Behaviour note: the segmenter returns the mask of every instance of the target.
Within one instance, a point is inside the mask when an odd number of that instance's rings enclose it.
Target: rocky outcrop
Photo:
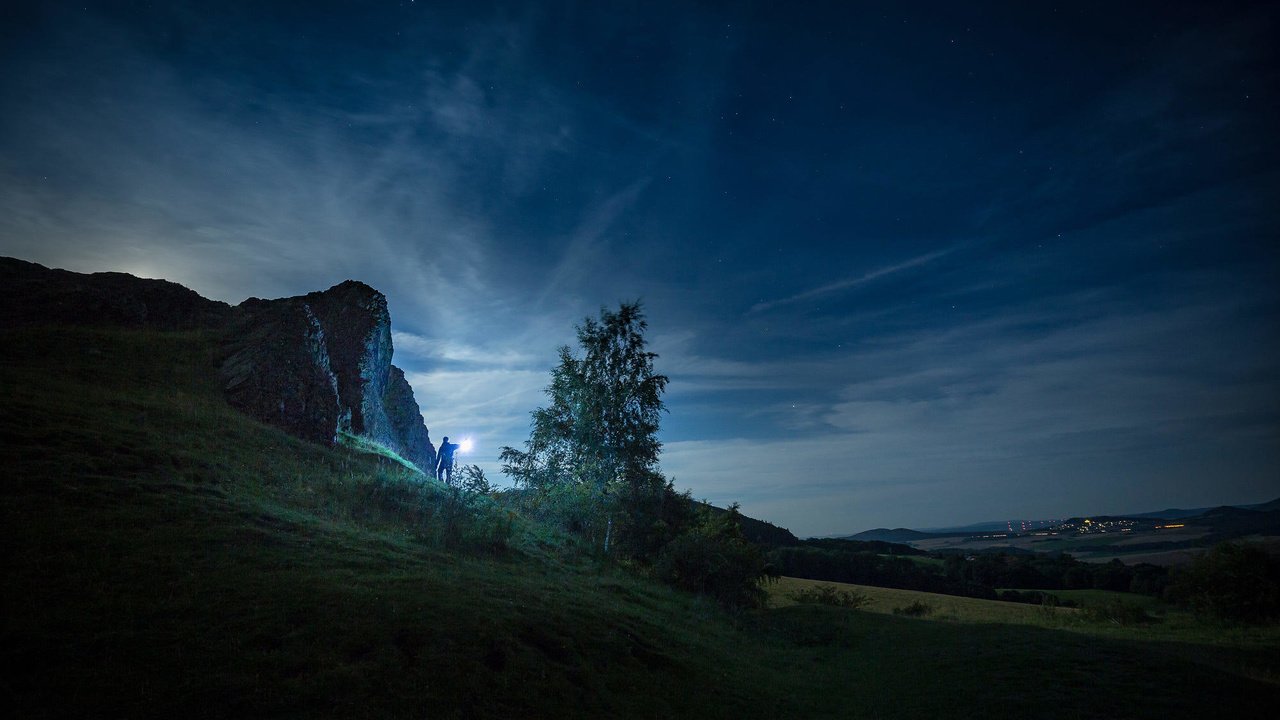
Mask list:
[[[104,325],[164,330],[212,330],[220,343],[218,370],[228,402],[249,415],[307,440],[332,445],[344,434],[368,438],[387,447],[425,471],[434,466],[436,452],[411,389],[402,371],[391,364],[393,350],[386,297],[364,283],[348,280],[322,292],[275,300],[249,299],[237,306],[205,299],[190,289],[168,281],[143,279],[122,273],[80,274],[11,258],[0,258],[0,328],[42,324]]]
[[[109,272],[85,274],[56,269],[13,258],[3,257],[0,261],[0,327],[41,324],[105,325],[164,330],[188,330],[223,326],[230,318],[232,310],[228,304],[207,299],[187,288],[169,281],[139,278],[125,273]]]
[[[401,369],[390,365],[389,381],[385,392],[383,406],[390,424],[391,436],[397,439],[402,450],[401,454],[420,468],[430,473],[436,462],[435,450],[424,422],[419,406],[414,397],[413,391]]]
[[[243,411],[300,437],[332,444],[344,433],[374,440],[424,469],[434,466],[435,452],[415,399],[402,371],[390,364],[393,351],[386,297],[366,284],[349,280],[322,292],[276,300],[249,299],[235,308],[220,370],[228,400]]]
[[[254,417],[307,440],[332,445],[336,441],[341,411],[337,382],[329,357],[325,333],[318,320],[304,303],[250,299],[236,308],[235,318],[223,344],[224,357],[220,369],[225,395],[231,405]]]

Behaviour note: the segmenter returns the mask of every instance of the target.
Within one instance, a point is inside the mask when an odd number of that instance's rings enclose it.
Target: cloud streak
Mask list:
[[[853,289],[884,277],[929,264],[954,252],[957,248],[951,247],[940,250],[929,252],[892,265],[884,266],[863,274],[847,278],[799,293],[785,298],[757,303],[750,308],[749,314],[758,314],[781,307],[798,304]]]

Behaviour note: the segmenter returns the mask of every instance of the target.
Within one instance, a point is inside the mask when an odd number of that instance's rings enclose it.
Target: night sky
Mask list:
[[[808,535],[1264,501],[1280,496],[1280,116],[1276,3],[729,3],[233,2],[5,3],[0,39],[0,254],[83,272],[115,270],[174,280],[216,300],[290,296],[359,278],[389,296],[398,364],[407,370],[433,438],[473,436],[476,461],[498,479],[497,448],[523,442],[559,345],[573,342],[573,324],[623,300],[643,299],[658,370],[670,376],[662,467],[680,488]]]

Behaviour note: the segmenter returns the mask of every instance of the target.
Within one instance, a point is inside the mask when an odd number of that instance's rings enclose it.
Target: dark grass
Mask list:
[[[839,717],[844,707],[857,717],[1015,717],[1023,714],[1059,718],[1122,717],[1265,717],[1276,698],[1275,690],[1232,673],[1188,662],[1179,650],[1139,641],[1104,640],[1088,635],[1027,626],[949,623],[849,611],[829,607],[799,605],[779,609],[765,618],[768,629],[784,639],[808,649],[805,697],[809,698],[808,716]]]
[[[306,444],[233,413],[220,399],[209,336],[82,330],[0,332],[0,465],[3,469],[1,539],[7,566],[3,596],[4,704],[24,717],[977,717],[1021,713],[1049,717],[1264,717],[1280,698],[1276,685],[1255,679],[1275,664],[1274,650],[1218,645],[1200,662],[1202,648],[1021,625],[947,623],[811,605],[735,614],[600,563],[567,539],[485,499],[466,500],[377,454]]]

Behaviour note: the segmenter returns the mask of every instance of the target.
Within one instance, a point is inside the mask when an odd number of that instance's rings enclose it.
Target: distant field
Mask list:
[[[1130,551],[1128,547],[1150,543],[1175,543],[1199,539],[1208,535],[1209,531],[1203,528],[1189,527],[1183,529],[1143,532],[1135,535],[1115,533],[1082,535],[1026,536],[997,538],[965,537],[938,538],[911,542],[912,546],[928,551],[951,550],[977,551],[1007,549],[1047,553],[1062,552],[1068,553],[1083,561],[1096,562],[1108,562],[1113,559],[1119,559],[1127,564],[1148,563],[1166,566],[1184,564],[1204,550],[1200,548],[1181,548],[1165,550],[1148,550]]]
[[[1108,553],[1104,551],[1097,554],[1078,555],[1077,559],[1083,562],[1100,563],[1105,563],[1117,558],[1127,564],[1147,563],[1167,567],[1176,567],[1190,562],[1196,557],[1206,552],[1207,548],[1182,548],[1162,551]]]
[[[904,558],[918,565],[933,567],[939,567],[944,564],[944,560],[940,558],[917,555],[899,555],[879,554],[880,557]]]
[[[1206,623],[1153,597],[1099,590],[1055,590],[1046,592],[1080,603],[1081,608],[1045,608],[1028,604],[959,597],[923,592],[783,577],[770,586],[770,607],[783,608],[796,605],[789,595],[799,589],[825,584],[865,594],[871,601],[856,612],[885,615],[918,601],[934,608],[930,614],[913,620],[942,624],[1032,626],[1102,639],[1120,639],[1144,643],[1156,643],[1161,654],[1172,653],[1191,661],[1210,664],[1280,687],[1280,625],[1257,627],[1236,627]],[[1120,602],[1141,607],[1153,617],[1153,623],[1125,626],[1088,619],[1083,610],[1110,602]]]
[[[974,623],[1003,623],[1048,625],[1041,608],[1028,604],[985,600],[907,590],[784,577],[770,585],[770,607],[786,607],[796,604],[789,596],[798,590],[823,585],[832,585],[842,589],[855,590],[869,596],[870,602],[861,610],[881,614],[893,614],[893,610],[918,602],[924,602],[935,608],[930,619]],[[1073,613],[1071,609],[1060,609],[1065,614]]]

